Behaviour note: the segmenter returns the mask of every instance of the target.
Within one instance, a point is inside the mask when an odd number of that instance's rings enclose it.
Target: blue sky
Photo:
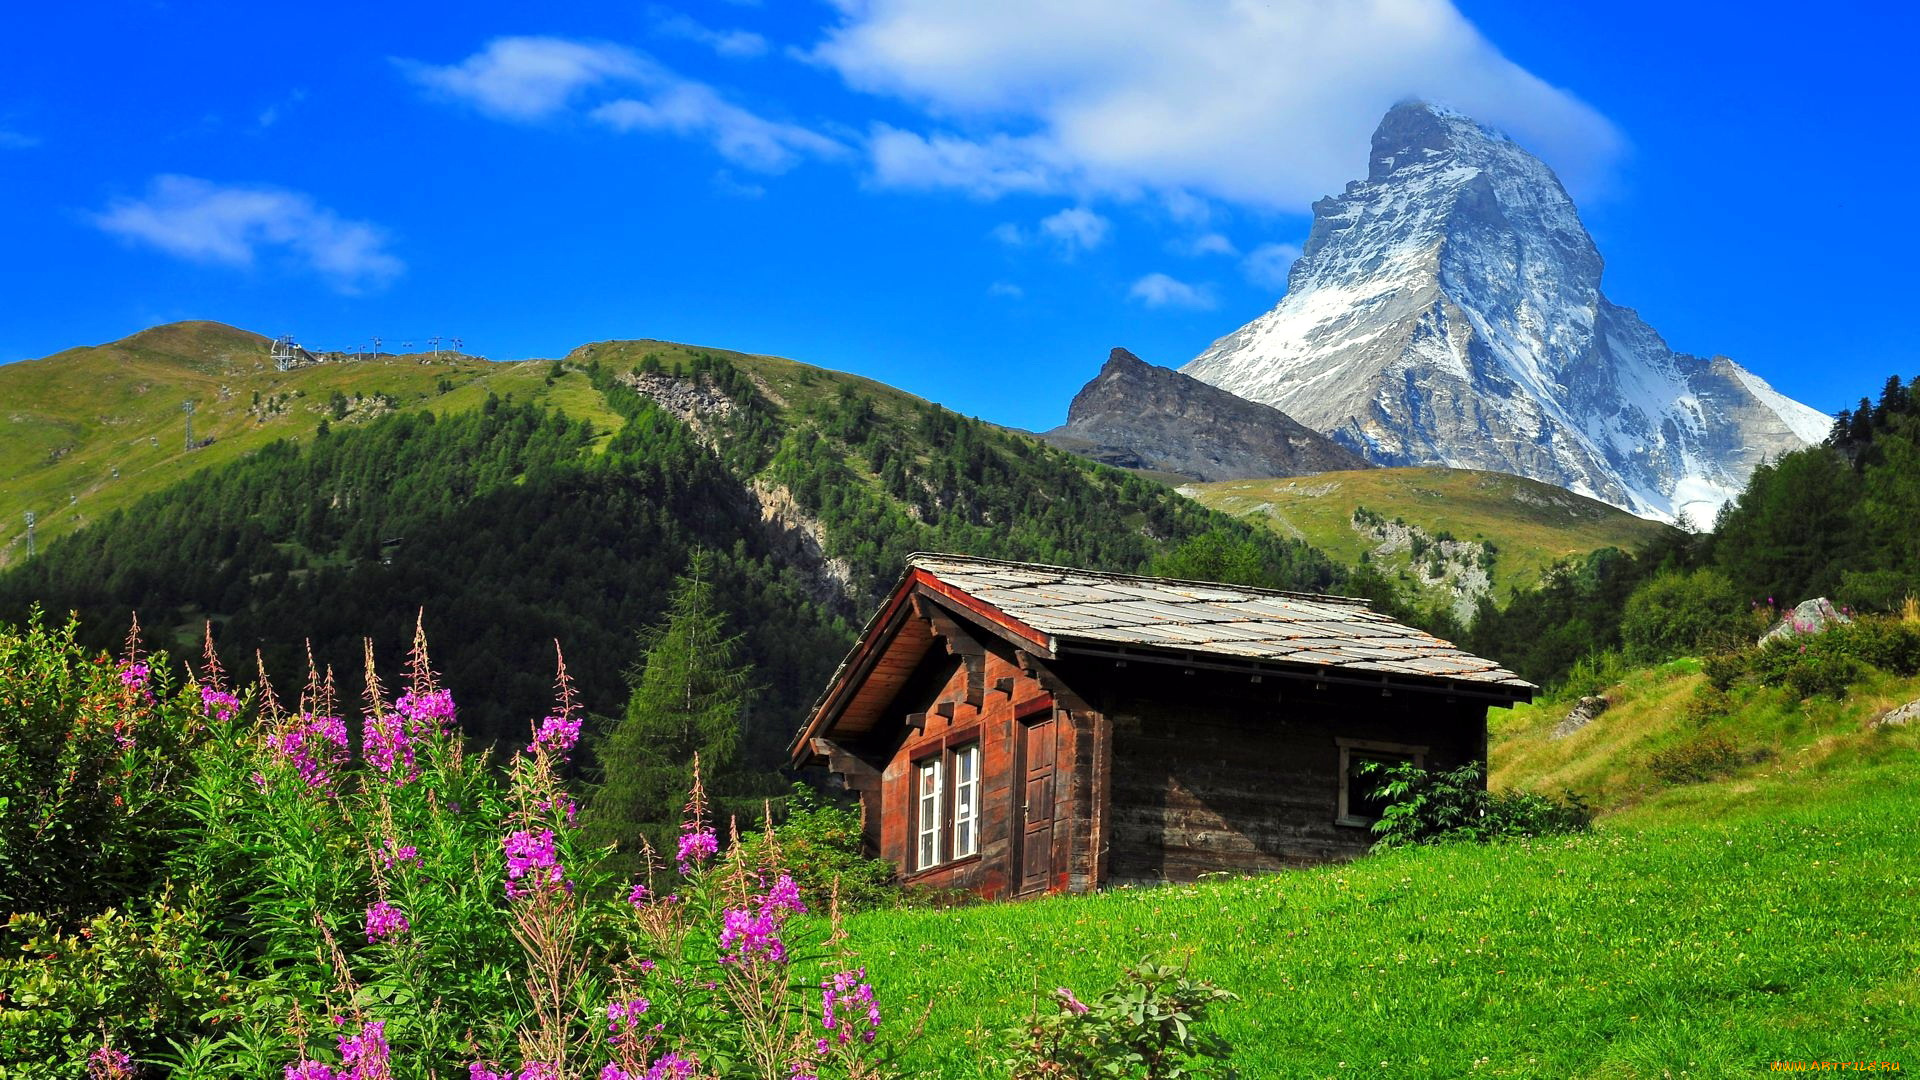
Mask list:
[[[1896,5],[1549,4],[1424,0],[1217,2],[838,0],[701,1],[678,6],[586,1],[567,5],[175,4],[36,5],[0,43],[0,361],[115,339],[157,322],[206,317],[328,348],[453,336],[496,360],[556,355],[592,339],[655,337],[775,354],[865,374],[1002,424],[1049,428],[1115,344],[1174,367],[1273,304],[1315,198],[1364,173],[1367,139],[1380,112],[1407,95],[1444,101],[1508,130],[1562,173],[1608,261],[1606,289],[1686,351],[1729,354],[1791,395],[1829,412],[1920,366],[1912,314],[1920,283],[1914,192],[1920,149],[1907,61],[1916,26]]]

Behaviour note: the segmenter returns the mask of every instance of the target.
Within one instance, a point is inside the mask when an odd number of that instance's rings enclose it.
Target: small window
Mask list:
[[[1374,796],[1374,792],[1384,779],[1378,771],[1364,772],[1367,763],[1375,762],[1388,766],[1408,761],[1418,767],[1424,767],[1428,747],[1412,745],[1340,738],[1336,740],[1340,750],[1340,777],[1336,825],[1368,827],[1378,820],[1387,802]]]
[[[942,778],[941,760],[937,757],[921,763],[917,767],[917,801],[918,843],[916,869],[927,869],[940,863],[942,822],[941,808]]]
[[[978,850],[979,791],[980,785],[980,746],[976,743],[953,752],[953,801],[954,807],[952,857],[958,859],[976,854]]]

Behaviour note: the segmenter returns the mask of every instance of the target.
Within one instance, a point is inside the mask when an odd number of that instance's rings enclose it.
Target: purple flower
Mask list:
[[[680,835],[677,856],[678,867],[682,874],[689,874],[706,860],[716,855],[718,847],[716,834],[710,829],[693,829],[689,827]]]
[[[450,691],[437,690],[421,695],[403,694],[394,702],[394,710],[405,719],[409,734],[418,739],[430,734],[442,733],[454,727],[455,707]]]
[[[643,1075],[641,1080],[690,1080],[698,1070],[698,1065],[695,1060],[673,1053],[668,1053],[656,1061]]]
[[[630,905],[637,909],[644,907],[649,895],[649,891],[646,885],[637,882],[629,893],[627,898]]]
[[[239,698],[230,692],[203,685],[200,690],[203,712],[207,717],[224,721],[230,720],[238,712]]]
[[[148,683],[151,672],[149,665],[138,661],[122,661],[118,671],[118,676],[123,686],[135,690],[144,690]]]
[[[577,745],[581,724],[581,719],[550,715],[543,719],[526,752],[532,754],[544,749],[551,754],[564,757]]]
[[[403,786],[418,775],[413,738],[403,717],[395,711],[386,711],[371,717],[363,732],[363,757],[395,786]]]
[[[507,1070],[499,1070],[490,1065],[486,1065],[476,1062],[469,1065],[469,1080],[513,1080],[513,1074]]]
[[[609,1063],[603,1067],[599,1075],[599,1080],[636,1080],[635,1075],[615,1064]]]
[[[655,962],[651,959],[642,959],[639,966],[641,971],[648,974],[652,973],[656,967]]]
[[[284,1080],[344,1080],[344,1074],[337,1074],[333,1068],[318,1061],[307,1059],[294,1064],[286,1066],[284,1070]]]
[[[350,1069],[346,1075],[351,1080],[390,1080],[389,1059],[389,1048],[384,1036],[384,1021],[369,1021],[363,1025],[360,1032],[354,1036],[338,1036],[337,1040],[344,1064]]]
[[[401,909],[385,900],[379,900],[366,909],[366,933],[369,943],[375,943],[407,932],[410,928],[409,921]]]
[[[781,927],[775,913],[764,910],[728,909],[723,912],[723,925],[719,940],[722,962],[742,966],[760,958],[779,964],[787,958],[784,944],[779,935]]]
[[[418,865],[419,857],[417,848],[412,845],[397,845],[393,839],[388,839],[383,842],[383,849],[379,855],[384,866],[389,868],[397,864],[412,862]]]
[[[88,1080],[123,1080],[133,1075],[133,1061],[126,1052],[109,1046],[102,1046],[91,1053],[88,1058]]]
[[[782,873],[764,898],[764,907],[771,909],[779,909],[791,913],[803,913],[807,910],[801,898],[797,884],[789,875]]]
[[[554,1063],[539,1061],[524,1062],[517,1080],[561,1080],[561,1073]]]
[[[1063,1009],[1076,1015],[1081,1015],[1089,1012],[1089,1007],[1080,1001],[1068,987],[1060,987],[1055,990],[1055,995]]]
[[[292,765],[310,790],[331,791],[334,771],[346,764],[349,754],[349,740],[345,724],[340,718],[301,714],[294,725],[286,731],[270,736],[269,742],[283,761]]]
[[[608,1019],[608,1042],[618,1044],[640,1027],[644,1016],[650,1008],[650,1002],[645,998],[634,998],[624,1002],[609,1002],[606,1008]]]
[[[529,885],[548,887],[558,886],[563,888],[568,886],[554,848],[554,833],[549,829],[535,833],[524,830],[514,832],[502,841],[507,858],[507,891],[509,896],[517,898],[530,892]],[[524,879],[526,884],[516,885]]]
[[[822,1027],[833,1034],[834,1041],[842,1045],[850,1043],[856,1035],[864,1042],[871,1044],[881,1023],[881,1014],[871,986],[867,982],[864,967],[837,973],[822,982]]]

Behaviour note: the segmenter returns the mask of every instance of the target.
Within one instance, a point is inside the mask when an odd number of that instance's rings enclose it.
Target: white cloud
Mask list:
[[[766,187],[757,183],[742,181],[735,178],[729,170],[721,169],[714,175],[713,182],[715,189],[721,193],[739,198],[756,199],[763,197],[766,193]]]
[[[990,296],[1012,299],[1019,299],[1024,297],[1024,290],[1016,284],[1004,281],[995,281],[989,285],[987,291]]]
[[[579,92],[609,81],[634,80],[654,66],[632,50],[605,43],[586,43],[548,37],[507,37],[494,40],[479,52],[458,63],[440,67],[402,59],[397,62],[415,82],[440,95],[466,103],[495,118],[525,121],[540,120],[564,109]]]
[[[662,35],[695,42],[706,46],[722,57],[744,59],[759,57],[767,52],[768,44],[763,35],[743,30],[716,30],[703,25],[683,13],[664,16],[655,23],[655,30]]]
[[[1134,282],[1129,291],[1129,297],[1151,308],[1182,308],[1198,310],[1213,309],[1215,301],[1207,287],[1188,284],[1163,273],[1155,272],[1146,275]]]
[[[725,101],[710,86],[689,80],[671,79],[658,85],[647,99],[625,98],[606,103],[592,110],[592,118],[618,131],[648,130],[709,139],[721,156],[745,168],[771,173],[785,172],[807,156],[834,157],[846,151],[841,143],[798,125],[772,121]]]
[[[38,137],[8,129],[0,128],[0,149],[29,149],[39,146],[41,141]]]
[[[264,252],[284,252],[347,293],[386,283],[403,271],[405,265],[387,250],[386,232],[372,223],[345,219],[299,192],[269,186],[223,185],[188,176],[162,175],[153,179],[144,198],[115,200],[91,219],[102,230],[191,261],[247,268]]]
[[[1212,255],[1232,256],[1238,254],[1238,250],[1231,240],[1223,234],[1216,232],[1210,232],[1176,241],[1170,247],[1175,253],[1193,257]]]
[[[742,167],[770,174],[785,171],[806,157],[834,157],[848,150],[841,142],[800,125],[768,119],[728,101],[710,85],[678,75],[647,56],[621,46],[542,37],[499,38],[459,64],[440,66],[400,61],[415,81],[440,95],[467,102],[484,113],[505,120],[534,121],[576,111],[613,130],[662,132],[707,140],[726,159]],[[607,89],[598,102],[582,101],[593,89]]]
[[[1255,248],[1243,259],[1241,268],[1248,280],[1263,287],[1282,289],[1288,284],[1288,274],[1293,264],[1301,256],[1301,249],[1296,245],[1281,243],[1266,243]]]
[[[1063,253],[1071,255],[1097,248],[1106,241],[1112,224],[1108,219],[1083,207],[1072,207],[1060,211],[1042,219],[1039,224],[1040,231],[1060,247]]]
[[[1023,229],[1015,223],[1007,222],[996,225],[988,234],[1002,244],[1009,247],[1024,247],[1031,241]]]
[[[1025,191],[1128,195],[1159,192],[1174,215],[1198,213],[1207,199],[1297,211],[1354,176],[1366,161],[1369,134],[1390,106],[1412,96],[1445,103],[1509,132],[1578,185],[1602,175],[1622,146],[1616,129],[1594,109],[1506,59],[1448,0],[1277,0],[1259,5],[1241,0],[1063,0],[1038,5],[1022,0],[837,0],[841,19],[808,55],[834,68],[854,87],[920,106],[929,120],[926,132],[876,125],[870,145],[875,180],[904,187],[953,187],[987,197]]]

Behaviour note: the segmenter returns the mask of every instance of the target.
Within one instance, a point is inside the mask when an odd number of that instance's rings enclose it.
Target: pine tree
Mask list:
[[[697,752],[709,789],[726,792],[740,770],[739,751],[751,669],[739,660],[740,635],[725,636],[726,615],[715,607],[712,554],[696,549],[676,583],[664,621],[641,633],[645,656],[628,674],[632,690],[624,714],[595,748],[601,779],[586,808],[588,834],[597,843],[617,842],[625,852],[635,849],[642,834],[660,851],[677,826],[680,808],[692,783],[693,761]]]

